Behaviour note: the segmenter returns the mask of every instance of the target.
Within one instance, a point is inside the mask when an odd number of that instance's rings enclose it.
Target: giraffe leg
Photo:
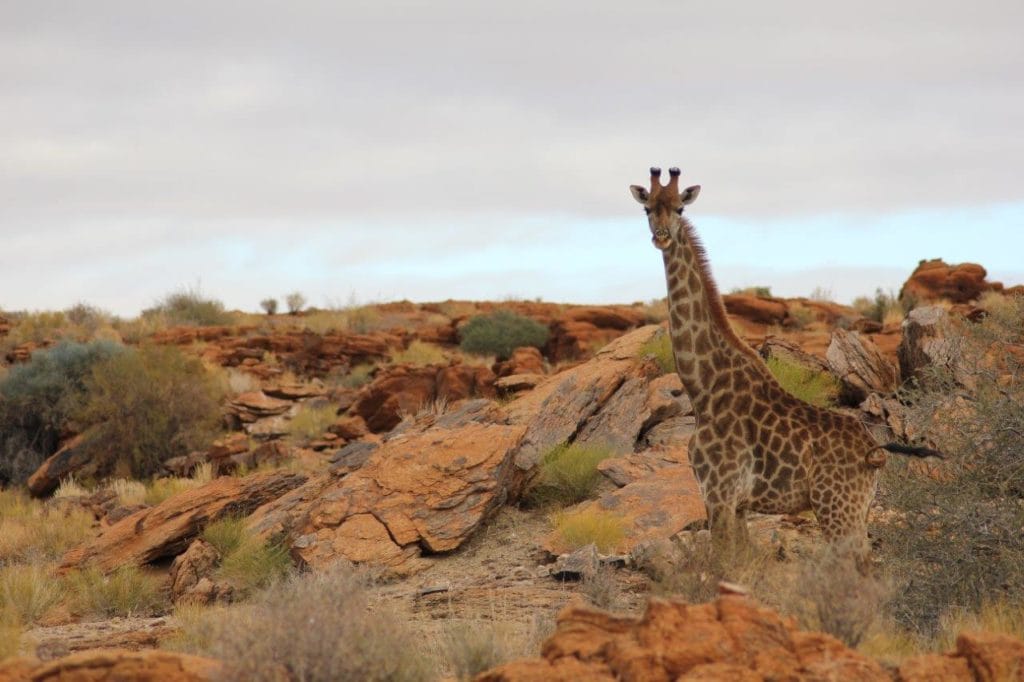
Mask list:
[[[865,575],[870,569],[870,545],[867,535],[867,514],[860,509],[861,505],[848,500],[843,504],[838,504],[830,497],[827,504],[812,491],[811,502],[824,539],[840,558],[847,558],[855,562],[859,571]]]

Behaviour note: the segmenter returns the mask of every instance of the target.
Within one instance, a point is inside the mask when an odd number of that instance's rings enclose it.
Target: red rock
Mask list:
[[[906,660],[898,668],[898,681],[903,682],[973,682],[975,678],[966,659],[954,656],[933,654],[925,654]]]
[[[939,300],[948,300],[954,303],[965,303],[977,300],[983,292],[993,290],[998,291],[1002,290],[1002,283],[986,281],[987,272],[981,265],[970,263],[948,265],[941,259],[921,260],[901,289],[899,298],[912,300],[918,302],[931,302]]]
[[[538,349],[533,347],[520,347],[513,351],[509,360],[496,363],[493,369],[494,374],[499,378],[518,374],[536,374],[541,375],[545,373],[544,366],[544,358]]]
[[[405,414],[413,414],[436,399],[437,367],[417,367],[399,366],[378,374],[372,383],[363,388],[349,412],[352,415],[361,417],[372,432],[381,433],[389,431],[397,425]]]
[[[783,300],[767,297],[762,297],[746,294],[728,294],[723,296],[723,299],[727,312],[754,323],[766,325],[784,325],[789,315],[787,304]]]
[[[276,471],[241,478],[220,477],[200,487],[174,495],[156,506],[139,511],[107,528],[97,537],[69,551],[62,559],[61,570],[65,571],[91,561],[106,572],[123,565],[141,565],[163,557],[175,556],[183,551],[207,523],[229,515],[244,515],[305,482],[305,477],[292,472]]]
[[[133,651],[122,649],[101,649],[75,653],[53,661],[43,662],[31,659],[18,659],[0,664],[0,682],[22,680],[36,682],[181,682],[206,682],[219,679],[222,674],[222,664],[212,659],[159,650]]]
[[[196,539],[191,543],[186,551],[175,558],[170,567],[170,594],[173,602],[206,605],[213,603],[219,599],[228,600],[231,595],[230,586],[219,586],[210,578],[221,560],[220,553],[209,543],[201,539]]]
[[[328,431],[346,440],[356,440],[366,435],[369,431],[364,419],[357,415],[339,417],[328,429]]]
[[[1024,682],[1024,641],[1008,635],[990,633],[964,632],[959,635],[956,642],[958,655],[966,659],[978,682]]]
[[[85,469],[95,470],[94,459],[83,435],[79,435],[64,443],[57,452],[46,459],[28,479],[27,486],[31,495],[35,497],[43,497],[55,491],[62,480],[70,476],[81,473]]]
[[[536,374],[513,374],[498,379],[494,382],[494,386],[497,392],[503,395],[513,394],[531,390],[545,380],[544,375]]]
[[[228,411],[237,417],[241,423],[252,423],[260,419],[283,414],[293,407],[293,402],[270,397],[261,391],[252,391],[237,395],[228,403]]]
[[[451,402],[466,399],[472,397],[495,397],[494,380],[494,374],[489,368],[462,364],[456,364],[439,370],[436,377],[436,394],[438,398]]]

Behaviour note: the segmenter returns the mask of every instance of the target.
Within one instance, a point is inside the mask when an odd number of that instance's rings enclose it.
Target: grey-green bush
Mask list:
[[[500,360],[508,359],[515,348],[529,346],[540,348],[547,342],[549,335],[548,328],[535,320],[509,311],[500,310],[490,314],[476,316],[470,319],[460,331],[460,348],[466,352],[482,355],[494,355]]]
[[[217,300],[206,298],[196,289],[188,288],[168,294],[153,307],[142,312],[144,317],[164,316],[169,324],[199,326],[214,326],[230,324],[232,320],[230,314],[226,312],[223,303]]]
[[[55,452],[72,414],[79,409],[85,390],[85,383],[94,365],[124,352],[123,346],[107,341],[95,341],[89,343],[63,342],[52,348],[35,352],[29,362],[12,367],[0,384],[0,482],[21,483],[39,466],[44,459]]]
[[[226,388],[216,376],[206,370],[201,361],[172,346],[144,346],[139,349],[118,354],[95,364],[84,382],[85,396],[75,416],[81,424],[89,426],[87,445],[97,458],[108,460],[101,463],[109,468],[119,461],[125,462],[135,478],[146,478],[158,472],[163,461],[208,446],[218,432],[221,420],[220,407]]]

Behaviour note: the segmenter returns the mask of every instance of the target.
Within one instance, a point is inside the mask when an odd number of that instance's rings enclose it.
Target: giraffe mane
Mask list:
[[[713,322],[717,325],[725,340],[736,349],[760,361],[760,356],[746,343],[738,336],[731,326],[723,300],[716,283],[711,273],[710,264],[706,251],[693,225],[686,217],[682,216],[680,220],[684,233],[694,252],[698,266],[698,273],[704,288]]]

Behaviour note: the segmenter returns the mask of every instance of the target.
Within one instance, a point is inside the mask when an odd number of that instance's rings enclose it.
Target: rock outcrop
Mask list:
[[[743,596],[727,594],[710,603],[696,605],[652,598],[643,617],[613,615],[587,606],[571,605],[559,614],[556,632],[543,644],[540,658],[510,662],[477,676],[476,682],[575,682],[579,680],[638,682],[667,682],[685,680],[764,682],[771,680],[855,680],[863,682],[918,682],[931,681],[967,682],[1024,680],[1024,641],[1004,635],[964,633],[958,638],[956,651],[942,656],[932,654],[909,659],[893,672],[827,634],[799,630],[791,619],[785,618]]]
[[[305,482],[306,477],[292,472],[276,471],[239,478],[229,477],[218,478],[200,487],[177,494],[154,507],[143,509],[106,528],[99,536],[71,550],[63,557],[61,567],[63,571],[91,562],[106,572],[126,564],[139,565],[164,557],[172,557],[182,553],[207,523],[228,516],[247,515],[263,504],[276,499]]]
[[[870,339],[856,332],[837,329],[832,332],[832,338],[826,354],[829,369],[839,380],[841,385],[840,398],[844,404],[854,406],[863,402],[870,393],[890,393],[898,387],[899,377],[896,366],[889,362]]]
[[[115,682],[207,682],[220,678],[223,666],[217,661],[206,658],[158,650],[142,651],[133,651],[121,649],[101,649],[75,653],[52,661],[42,662],[36,659],[19,658],[0,663],[0,682]]]
[[[981,294],[987,291],[1002,291],[1003,285],[997,282],[988,282],[986,269],[979,264],[967,263],[951,265],[946,263],[941,259],[921,260],[901,290],[899,296],[901,300],[908,299],[919,303],[946,300],[956,303],[966,303],[977,300]]]
[[[950,319],[948,314],[943,308],[936,306],[927,306],[912,310],[903,322],[903,335],[897,352],[900,368],[900,373],[904,380],[916,376],[925,367],[933,364],[945,366],[952,360],[952,342],[946,337]]]
[[[28,479],[27,486],[31,495],[35,497],[41,497],[51,494],[60,484],[61,480],[77,473],[93,464],[93,457],[83,435],[78,435],[62,445],[58,451],[46,459]]]

